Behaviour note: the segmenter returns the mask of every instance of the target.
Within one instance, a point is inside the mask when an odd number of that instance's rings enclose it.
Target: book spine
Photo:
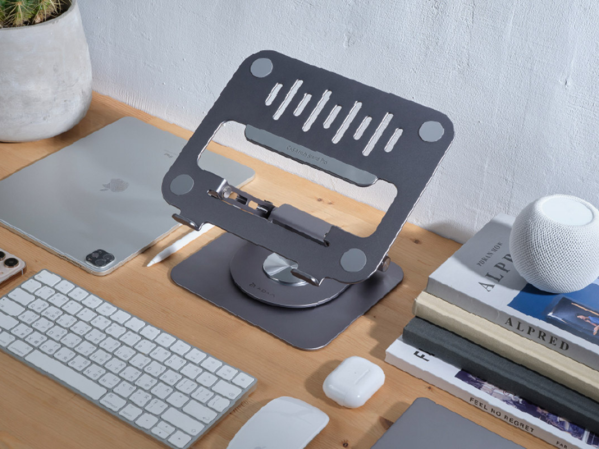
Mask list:
[[[582,346],[575,341],[553,335],[547,328],[540,328],[526,319],[526,315],[516,316],[498,309],[476,298],[455,290],[440,282],[430,277],[425,291],[467,311],[490,321],[514,333],[546,347],[583,364],[599,372],[599,355]]]
[[[453,379],[458,372],[458,369],[437,359],[431,355],[411,347],[399,339],[388,349],[385,357],[386,362],[453,395],[458,398],[503,421],[540,439],[551,445],[562,449],[566,448],[591,449],[595,447],[584,442],[588,436],[588,431],[584,436],[583,441],[578,440],[568,434],[543,422],[537,418],[519,411],[479,390],[472,387],[465,383],[461,385]]]

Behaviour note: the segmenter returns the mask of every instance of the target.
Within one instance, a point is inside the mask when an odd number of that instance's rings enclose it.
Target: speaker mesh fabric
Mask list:
[[[544,291],[555,293],[566,293],[580,290],[594,281],[599,275],[599,211],[591,204],[574,196],[556,195],[551,197],[544,197],[528,205],[516,218],[510,237],[510,250],[516,269],[532,285]],[[592,211],[593,217],[589,224],[578,226],[562,224],[548,217],[542,210],[543,201],[558,196],[582,203]]]

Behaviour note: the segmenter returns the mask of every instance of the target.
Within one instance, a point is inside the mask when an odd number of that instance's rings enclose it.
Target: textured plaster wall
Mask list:
[[[273,49],[445,112],[455,123],[456,139],[409,221],[462,242],[499,211],[514,214],[535,198],[552,193],[575,194],[599,205],[599,3],[594,0],[484,1],[318,0],[155,0],[120,2],[109,0],[82,0],[80,4],[91,52],[96,90],[191,130],[196,128],[242,59],[261,49]],[[359,199],[380,205],[376,195]]]

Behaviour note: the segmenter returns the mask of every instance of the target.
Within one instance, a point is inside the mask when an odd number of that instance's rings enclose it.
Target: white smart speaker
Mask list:
[[[525,280],[539,289],[553,293],[566,293],[579,290],[587,286],[599,277],[599,211],[590,203],[574,196],[562,195],[553,195],[538,199],[523,209],[516,219],[510,235],[510,250],[516,269]]]

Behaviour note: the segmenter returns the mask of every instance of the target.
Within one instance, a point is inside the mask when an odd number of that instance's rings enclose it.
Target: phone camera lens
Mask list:
[[[94,264],[99,267],[104,267],[108,263],[105,259],[101,258],[95,260]]]
[[[5,258],[6,254],[2,251],[0,251],[0,261],[1,261]]]
[[[15,259],[17,258],[9,258],[4,261],[4,265],[10,268],[11,268],[15,267],[19,265],[19,260]]]

